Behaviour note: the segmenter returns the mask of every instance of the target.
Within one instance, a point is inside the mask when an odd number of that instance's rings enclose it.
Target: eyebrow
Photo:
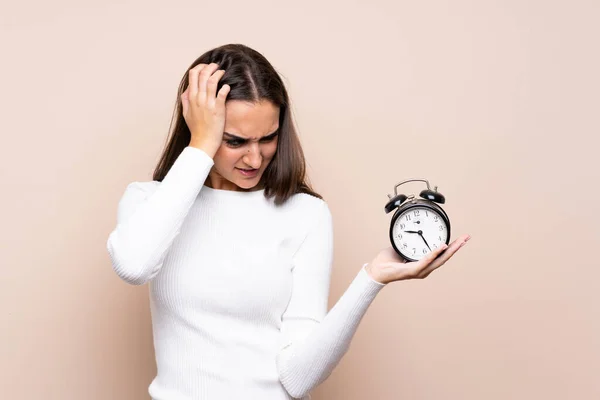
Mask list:
[[[241,141],[242,142],[247,142],[249,139],[236,136],[226,132],[223,133],[224,136],[228,136],[228,139],[232,139]],[[277,130],[270,134],[262,137],[262,138],[258,140],[269,139],[270,139],[276,136],[279,132],[279,127]]]

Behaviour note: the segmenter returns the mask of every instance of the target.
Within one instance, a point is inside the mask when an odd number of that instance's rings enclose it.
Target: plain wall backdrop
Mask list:
[[[425,178],[446,196],[453,237],[469,232],[473,238],[450,262],[424,280],[394,282],[381,291],[361,323],[348,353],[328,380],[313,392],[315,400],[409,399],[413,400],[600,399],[600,263],[596,251],[600,245],[599,76],[600,3],[593,1],[322,1],[293,2],[39,1],[1,4],[0,9],[1,165],[0,386],[1,398],[61,400],[148,399],[147,388],[155,372],[147,286],[133,287],[121,282],[112,270],[106,248],[106,238],[115,225],[118,201],[129,181],[149,179],[165,143],[179,83],[187,67],[204,51],[224,43],[243,43],[263,53],[281,74],[288,86],[313,185],[326,199],[334,215],[335,249],[330,305],[336,302],[360,268],[388,244],[389,220],[383,208],[396,183],[408,178]],[[412,182],[405,190],[417,194],[425,185]]]

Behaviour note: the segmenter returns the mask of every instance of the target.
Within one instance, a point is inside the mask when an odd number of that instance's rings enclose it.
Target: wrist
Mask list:
[[[213,144],[205,141],[193,140],[191,140],[189,144],[190,147],[194,147],[199,149],[205,152],[206,154],[212,158],[214,158],[215,155],[220,145]]]
[[[373,280],[378,283],[383,284],[387,284],[387,282],[374,271],[373,272],[372,264],[370,263],[366,265],[365,264],[364,268],[367,273],[368,276]]]

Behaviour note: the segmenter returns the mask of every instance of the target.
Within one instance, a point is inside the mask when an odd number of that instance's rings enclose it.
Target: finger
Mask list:
[[[416,262],[413,268],[413,274],[418,277],[440,254],[445,251],[448,246],[444,244],[427,255],[427,256]]]
[[[429,265],[421,272],[420,277],[426,277],[432,272],[446,263],[458,250],[464,246],[466,242],[470,239],[470,235],[464,235],[451,243],[446,252],[443,253],[440,257],[435,260]]]
[[[208,80],[211,75],[217,70],[218,66],[216,63],[211,63],[206,67],[201,70],[199,74],[199,83],[198,81],[199,88],[198,97],[198,101],[203,103],[207,97],[207,90]]]
[[[224,85],[223,85],[219,91],[217,99],[216,104],[220,109],[223,109],[225,105],[226,99],[227,96],[230,91],[230,86],[226,84]]]
[[[205,64],[199,64],[193,68],[189,72],[189,79],[187,91],[188,91],[188,96],[187,94],[188,99],[196,99],[198,92],[198,75],[201,70],[207,65]]]
[[[218,70],[210,77],[208,81],[207,92],[207,99],[209,103],[213,103],[215,102],[216,90],[218,83],[218,82],[225,72],[224,70]]]
[[[189,105],[189,101],[187,89],[186,90],[181,96],[181,99],[183,111],[183,115],[186,116],[188,111]]]
[[[450,255],[444,254],[443,259],[441,257],[437,260],[433,262],[424,269],[421,272],[417,277],[422,279],[425,278],[434,271],[440,267],[445,264],[445,262],[456,252],[452,252]]]

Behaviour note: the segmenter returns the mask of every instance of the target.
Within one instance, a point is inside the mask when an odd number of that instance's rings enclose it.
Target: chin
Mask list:
[[[243,189],[251,189],[257,186],[260,181],[261,176],[260,175],[250,179],[238,180],[234,182],[237,186]]]

